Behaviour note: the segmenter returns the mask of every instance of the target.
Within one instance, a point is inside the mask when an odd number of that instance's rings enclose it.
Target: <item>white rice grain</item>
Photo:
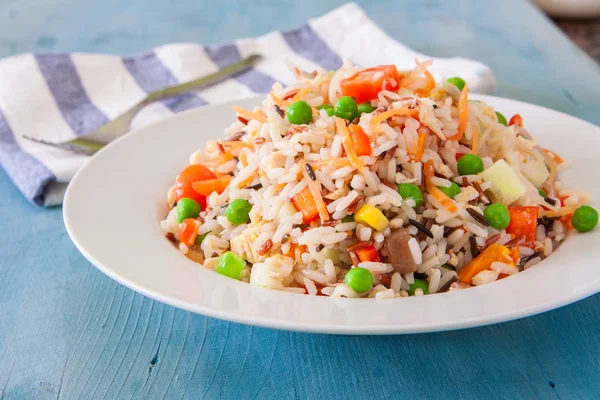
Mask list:
[[[512,274],[518,273],[518,269],[514,266],[506,263],[498,262],[493,262],[490,266],[491,269],[501,274],[514,275]]]
[[[375,296],[376,299],[391,299],[395,297],[395,292],[391,289],[385,289],[387,290],[378,291]]]
[[[353,171],[352,167],[346,166],[348,167],[343,167],[336,170],[329,174],[330,178],[333,180],[337,179],[342,178],[349,174]]]
[[[536,257],[530,260],[523,266],[524,270],[528,269],[539,263],[541,261],[542,261],[541,257]]]
[[[534,250],[528,247],[520,246],[519,249],[519,253],[521,258],[530,256],[534,254]]]
[[[551,255],[553,251],[552,239],[551,241],[551,239],[547,237],[544,241],[544,256],[547,257]]]
[[[313,281],[312,281],[308,278],[304,277],[303,282],[309,295],[317,295],[317,290],[316,286]]]
[[[344,240],[348,236],[348,232],[340,232],[325,236],[321,239],[321,240],[323,244],[334,244]]]
[[[284,291],[293,293],[306,294],[306,290],[305,288],[297,287],[287,287],[282,289]],[[323,288],[323,290],[327,288]]]
[[[331,192],[335,191],[336,188],[334,183],[332,179],[326,174],[319,170],[315,171],[315,173],[317,178],[324,187]]]
[[[395,293],[399,293],[401,289],[402,283],[402,278],[400,274],[401,273],[396,272],[392,275],[391,280],[390,287],[394,292]]]
[[[441,276],[441,271],[438,269],[432,269],[430,273],[429,280],[429,285],[428,289],[430,294],[437,293],[439,287]]]
[[[319,283],[323,285],[327,285],[330,281],[328,277],[324,274],[320,272],[308,269],[304,269],[300,271],[305,277],[310,279],[311,281]]]
[[[478,286],[495,281],[497,278],[499,274],[499,272],[490,270],[485,270],[480,272],[472,278],[472,284],[476,286]]]
[[[303,179],[297,184],[288,192],[287,196],[290,198],[291,198],[295,195],[300,192],[305,188],[307,187],[308,183],[305,179]]]
[[[358,267],[367,269],[372,272],[375,273],[387,273],[392,271],[393,269],[392,265],[390,264],[379,262],[374,262],[366,261],[358,264]]]
[[[443,187],[448,188],[451,186],[452,182],[446,179],[433,176],[430,181],[432,181],[430,182],[436,186],[440,186]]]
[[[372,230],[371,228],[359,224],[357,227],[357,237],[362,241],[367,241],[371,238]]]
[[[348,222],[344,223],[338,223],[335,227],[336,230],[340,232],[346,232],[352,230],[356,228],[358,224],[355,222]]]
[[[408,245],[414,262],[418,265],[422,264],[422,255],[419,244],[415,238],[413,237],[408,241]]]
[[[440,264],[439,260],[436,255],[419,266],[418,267],[417,271],[420,272],[426,272],[430,271],[433,267]]]

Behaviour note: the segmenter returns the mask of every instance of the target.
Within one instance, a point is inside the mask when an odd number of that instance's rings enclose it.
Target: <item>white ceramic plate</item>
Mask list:
[[[206,107],[186,112],[129,134],[108,146],[91,159],[77,174],[69,186],[64,203],[64,219],[69,235],[86,258],[107,275],[130,288],[159,301],[190,311],[221,319],[266,327],[301,331],[349,334],[393,334],[450,330],[500,322],[536,314],[571,303],[600,291],[600,228],[588,234],[574,234],[549,258],[535,267],[506,279],[476,288],[448,293],[383,301],[372,299],[332,299],[263,289],[222,276],[186,259],[164,236],[158,224],[166,212],[166,192],[176,176],[188,163],[190,153],[204,146],[206,139],[220,137],[234,117],[229,104]],[[597,151],[600,147],[600,129],[588,123],[555,111],[511,100],[478,95],[508,116],[518,112],[522,115],[529,130],[540,138],[542,145],[555,150],[573,164],[563,178],[571,187],[588,190],[596,205],[600,203]],[[236,102],[248,108],[259,103],[258,98]]]

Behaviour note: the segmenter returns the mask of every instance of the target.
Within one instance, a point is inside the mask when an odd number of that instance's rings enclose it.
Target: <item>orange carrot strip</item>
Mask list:
[[[289,103],[287,101],[280,98],[273,94],[273,92],[270,92],[271,97],[274,103],[283,110],[284,110],[288,107]]]
[[[431,179],[434,175],[434,168],[432,160],[428,160],[424,166],[426,185],[427,191],[446,208],[449,212],[453,213],[458,210],[455,204],[449,197],[433,184],[431,183]]]
[[[344,120],[340,118],[336,118],[336,126],[339,133],[342,139],[342,143],[349,161],[355,168],[362,172],[364,169],[364,165],[362,161],[358,157],[354,149],[352,140],[349,133]]]
[[[305,89],[302,89],[291,99],[290,104],[297,101],[302,100],[302,97],[309,93],[311,89],[307,88],[303,88]]]
[[[510,251],[507,247],[494,243],[485,249],[479,255],[460,270],[458,274],[460,281],[471,284],[473,279],[478,273],[490,269],[492,262],[500,262],[514,265],[513,261],[511,257]]]
[[[248,164],[247,159],[247,152],[242,150],[239,154],[238,156],[240,160],[240,161],[245,168]]]
[[[473,129],[472,134],[473,132],[472,145],[472,154],[473,154],[477,155],[478,153],[480,137],[480,133],[479,129],[477,125],[473,125]]]
[[[308,183],[308,185],[318,211],[322,223],[330,219],[329,213],[326,205],[321,195],[320,190],[320,184],[310,178],[306,169],[306,162],[303,160],[300,161],[300,166],[304,176]]]
[[[551,159],[550,166],[550,174],[548,178],[548,182],[551,184],[553,184],[556,178],[557,170],[557,164],[555,160],[553,159]]]
[[[237,184],[237,188],[243,188],[250,185],[253,180],[254,180],[255,176],[255,174],[252,174],[251,176],[246,179],[242,181]]]
[[[562,164],[564,161],[559,155],[549,149],[543,148],[543,151],[558,164]]]
[[[429,96],[430,92],[436,85],[435,80],[431,74],[428,70],[425,70],[424,74],[426,78],[427,82],[426,83],[426,87],[424,88],[417,89],[417,91],[415,92],[418,96],[425,97]]]
[[[409,154],[409,158],[413,161],[420,161],[423,155],[425,147],[426,137],[427,139],[427,134],[423,132],[419,132],[418,135],[419,135],[418,139],[417,152],[414,156],[411,154]]]
[[[255,113],[251,111],[241,107],[234,105],[233,104],[232,109],[232,110],[242,117],[248,120],[249,121],[254,119],[262,123],[268,122],[267,121],[267,119],[262,115],[258,113]]]
[[[245,142],[239,141],[228,142],[224,141],[219,143],[224,147],[239,148],[244,147],[252,149],[254,149],[254,146],[251,144]]]
[[[352,167],[352,165],[348,159],[346,158],[331,158],[333,159],[329,159],[321,160],[317,161],[312,164],[313,169],[317,170],[323,168],[330,166],[337,167],[335,168],[340,168],[348,166]]]
[[[372,126],[376,126],[389,118],[393,116],[407,116],[415,118],[418,117],[419,113],[417,110],[405,108],[401,108],[397,109],[394,109],[386,111],[377,115],[372,118],[370,122]]]
[[[465,131],[468,118],[468,84],[466,84],[461,92],[459,100],[459,121],[458,130],[457,134],[451,137],[447,138],[447,140],[451,140],[458,141],[463,137]]]

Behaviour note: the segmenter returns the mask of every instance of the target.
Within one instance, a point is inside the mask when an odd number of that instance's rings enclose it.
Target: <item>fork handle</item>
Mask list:
[[[253,54],[212,74],[187,82],[181,84],[163,88],[150,93],[142,102],[145,105],[164,99],[178,96],[186,93],[213,85],[219,82],[251,68],[261,57],[261,55]]]

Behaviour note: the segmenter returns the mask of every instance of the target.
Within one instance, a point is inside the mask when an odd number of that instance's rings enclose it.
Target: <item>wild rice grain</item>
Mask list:
[[[457,281],[458,279],[456,276],[452,275],[447,282],[446,282],[438,289],[438,293],[440,293],[447,292],[452,284],[453,283]]]
[[[281,118],[285,118],[285,113],[278,105],[274,105],[274,108],[277,113]]]
[[[420,231],[430,238],[433,239],[434,237],[433,233],[424,225],[414,220],[409,218],[408,221],[408,222]]]
[[[316,181],[317,178],[316,177],[315,172],[312,167],[309,163],[306,163],[305,168],[308,174],[308,175],[312,181]]]
[[[486,227],[490,226],[490,224],[481,213],[470,207],[467,207],[466,210],[473,218],[474,219],[481,224]]]
[[[225,139],[226,142],[233,142],[241,140],[241,138],[247,133],[243,131],[241,131]]]

